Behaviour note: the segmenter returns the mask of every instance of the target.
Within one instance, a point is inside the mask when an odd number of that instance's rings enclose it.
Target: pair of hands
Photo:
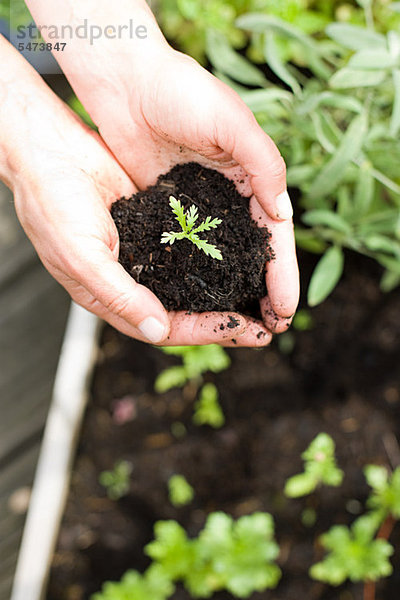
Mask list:
[[[101,137],[87,128],[64,104],[49,91],[39,77],[30,72],[30,94],[35,93],[35,101],[21,99],[25,118],[24,140],[17,139],[11,179],[18,216],[46,268],[66,289],[74,300],[124,333],[141,340],[166,345],[203,344],[216,343],[232,345],[228,330],[214,326],[221,321],[221,313],[193,314],[166,311],[157,298],[146,288],[135,282],[118,263],[119,239],[109,211],[113,201],[154,183],[159,175],[178,163],[194,161],[218,170],[235,181],[241,193],[251,196],[251,212],[259,224],[270,228],[276,259],[269,264],[267,276],[268,299],[261,300],[263,325],[241,315],[235,315],[241,325],[234,332],[236,346],[259,346],[269,344],[271,333],[285,331],[297,306],[299,289],[290,202],[286,193],[284,162],[272,141],[258,126],[251,112],[231,89],[204,70],[193,60],[162,43],[152,58],[152,70],[143,69],[132,79],[129,64],[120,69],[92,94],[79,94],[99,128]],[[9,102],[10,110],[13,99],[11,85]],[[30,67],[19,64],[20,71]]]

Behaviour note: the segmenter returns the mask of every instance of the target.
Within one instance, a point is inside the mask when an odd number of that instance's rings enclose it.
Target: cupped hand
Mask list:
[[[238,326],[233,330],[219,327],[220,323],[231,322],[227,314],[215,313],[198,314],[168,313],[150,290],[134,281],[118,263],[119,243],[117,231],[109,211],[112,202],[122,196],[129,196],[136,191],[135,186],[97,135],[84,126],[76,116],[56,98],[50,102],[34,108],[26,107],[26,119],[29,126],[25,133],[24,148],[34,150],[21,159],[21,168],[13,186],[18,216],[46,268],[66,289],[75,301],[126,334],[141,340],[167,345],[222,343],[229,344],[232,337],[248,342],[252,335],[243,317],[236,315]],[[266,331],[265,337],[268,341],[270,337]]]
[[[272,234],[272,245],[276,258],[268,264],[267,281],[268,297],[260,301],[264,323],[270,331],[279,332],[286,330],[297,307],[299,292],[299,282],[292,221],[292,209],[286,189],[286,175],[285,164],[276,146],[258,125],[252,113],[235,92],[204,69],[189,57],[162,45],[158,53],[152,54],[151,65],[131,69],[129,60],[123,55],[115,81],[105,81],[103,88],[98,88],[94,97],[78,78],[75,87],[99,128],[101,136],[140,189],[155,183],[159,173],[166,173],[174,164],[195,161],[219,171],[234,181],[240,192],[251,197],[251,213],[259,225],[268,227]],[[260,345],[256,338],[251,339],[247,334],[246,339],[252,345]]]

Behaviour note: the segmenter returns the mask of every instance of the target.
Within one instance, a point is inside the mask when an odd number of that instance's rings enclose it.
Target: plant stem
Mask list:
[[[382,524],[377,534],[377,539],[383,539],[388,540],[391,534],[393,529],[396,522],[394,518],[390,513],[386,518],[384,522]]]
[[[383,539],[388,540],[391,534],[393,529],[396,522],[393,516],[389,514],[384,521],[381,526],[376,536],[376,539]],[[363,600],[375,600],[376,588],[376,583],[373,581],[366,581],[364,585]]]

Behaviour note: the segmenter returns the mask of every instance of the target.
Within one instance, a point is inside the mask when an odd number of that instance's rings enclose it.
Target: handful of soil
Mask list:
[[[119,262],[136,281],[152,290],[168,310],[184,310],[197,312],[212,311],[230,311],[247,312],[254,302],[266,295],[265,276],[265,264],[274,256],[269,244],[270,234],[266,228],[259,228],[249,215],[249,199],[240,195],[232,182],[216,171],[192,162],[176,166],[168,173],[160,176],[156,184],[128,199],[123,198],[112,204],[111,213],[117,227],[120,239],[120,251]],[[216,246],[222,253],[223,261],[211,258],[187,239],[178,240],[172,245],[160,244],[162,233],[181,230],[169,204],[170,195],[181,201],[186,211],[193,203],[198,209],[198,225],[208,217],[221,219],[222,223],[215,229],[200,233],[199,237]]]

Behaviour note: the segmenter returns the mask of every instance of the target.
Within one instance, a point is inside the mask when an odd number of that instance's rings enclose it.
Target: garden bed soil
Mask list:
[[[237,517],[257,511],[271,511],[276,523],[276,536],[282,550],[278,559],[284,575],[277,589],[253,594],[252,600],[362,600],[362,586],[350,583],[335,589],[308,578],[307,569],[324,554],[316,538],[336,522],[350,524],[360,512],[369,491],[361,470],[369,462],[395,467],[400,463],[400,452],[396,437],[400,434],[400,290],[384,295],[379,291],[379,268],[370,260],[352,255],[347,262],[344,278],[330,298],[312,311],[313,329],[305,331],[290,331],[263,350],[241,349],[229,350],[233,365],[218,375],[207,374],[205,379],[216,383],[227,422],[219,431],[192,425],[194,390],[191,385],[159,395],[152,390],[156,376],[178,359],[123,336],[109,327],[105,328],[72,480],[72,485],[54,557],[47,600],[85,600],[107,580],[118,580],[128,568],[143,570],[149,565],[142,548],[152,539],[153,524],[160,519],[177,519],[191,535],[197,535],[210,511],[223,510]],[[327,431],[336,441],[339,466],[346,472],[343,487],[322,488],[305,499],[289,500],[281,494],[286,478],[301,470],[300,454],[319,431]],[[99,474],[122,458],[132,462],[133,469],[129,494],[117,502],[110,501],[98,481]],[[396,549],[393,558],[394,574],[378,584],[376,600],[397,600],[400,587],[400,529],[398,525],[390,538]],[[195,501],[186,508],[175,509],[168,500],[167,482],[172,473],[182,473],[195,489]],[[317,510],[317,522],[310,527],[302,523],[301,517],[304,507]],[[309,279],[314,260],[299,256],[305,282]],[[188,435],[176,439],[170,429],[176,421],[184,423]],[[189,595],[178,587],[173,600],[188,600]],[[233,598],[224,591],[213,596],[219,600]]]
[[[128,199],[122,199],[114,203],[111,210],[120,238],[120,262],[133,278],[153,291],[168,310],[207,311],[236,311],[252,314],[254,302],[266,295],[265,278],[265,263],[273,257],[269,243],[270,235],[267,229],[259,227],[249,216],[249,199],[240,195],[234,183],[215,171],[193,162],[175,166],[169,173],[160,176],[156,184]],[[180,201],[187,211],[192,204],[198,209],[198,218],[195,228],[208,217],[221,219],[221,224],[210,230],[197,234],[201,239],[205,239],[220,250],[223,260],[219,260],[207,255],[187,239],[177,240],[172,245],[160,243],[163,232],[182,231],[168,202],[171,195]]]

